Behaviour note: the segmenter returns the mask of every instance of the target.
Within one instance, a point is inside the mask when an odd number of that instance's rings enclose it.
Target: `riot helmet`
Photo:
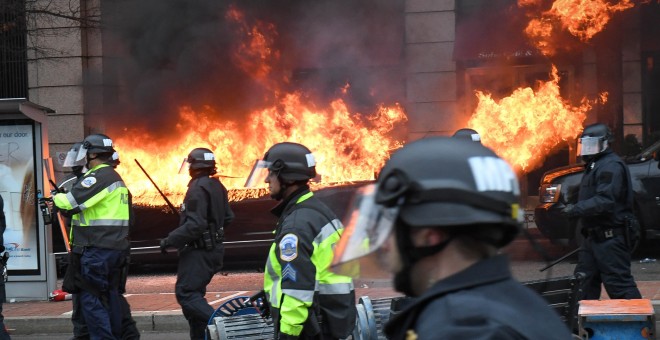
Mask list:
[[[300,181],[306,181],[315,177],[316,173],[315,167],[316,163],[314,156],[308,148],[301,144],[289,142],[283,142],[274,145],[266,152],[262,160],[257,160],[245,184],[246,187],[253,187],[258,185],[263,182],[269,173],[274,173],[283,183],[290,183]]]
[[[76,161],[80,161],[86,158],[91,154],[101,154],[110,156],[115,150],[113,146],[113,142],[111,138],[106,135],[102,134],[94,134],[86,136],[83,141],[80,149],[77,156]]]
[[[187,155],[186,161],[189,165],[190,169],[213,168],[216,166],[215,157],[214,153],[208,148],[195,148]]]
[[[463,128],[458,130],[454,133],[452,137],[460,138],[464,138],[472,141],[481,143],[481,138],[479,133],[475,130],[468,128]]]
[[[199,175],[213,175],[217,172],[214,152],[207,148],[196,148],[191,150],[187,157],[183,161],[179,170],[179,174],[183,174],[187,171],[192,177],[196,177]]]
[[[602,123],[597,123],[585,127],[578,141],[577,149],[577,153],[579,156],[588,157],[597,155],[603,152],[608,148],[612,138],[612,134],[608,126]]]
[[[405,268],[395,276],[395,287],[405,287],[397,290],[408,292],[409,283],[397,284],[397,281],[407,281],[410,268],[418,259],[440,252],[451,240],[450,236],[444,243],[424,249],[413,247],[409,231],[415,228],[444,228],[449,235],[473,235],[486,228],[497,231],[498,237],[480,240],[497,248],[503,247],[512,241],[520,230],[523,215],[520,209],[520,191],[517,176],[509,165],[491,150],[480,143],[475,143],[463,138],[433,137],[412,142],[394,153],[384,166],[376,183],[363,189],[356,197],[352,212],[346,213],[349,217],[342,237],[336,246],[333,266],[338,266],[376,252],[385,242],[390,233],[394,233]]]

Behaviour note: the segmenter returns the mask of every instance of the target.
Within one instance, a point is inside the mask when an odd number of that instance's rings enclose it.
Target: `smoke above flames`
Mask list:
[[[300,90],[312,102],[329,104],[346,84],[350,82],[350,91],[344,98],[348,105],[361,112],[382,103],[402,101],[403,87],[398,68],[403,30],[401,1],[254,1],[178,0],[168,1],[152,0],[138,1],[119,0],[103,3],[103,12],[108,19],[104,24],[104,84],[114,84],[105,90],[102,117],[113,117],[103,123],[108,133],[120,133],[124,125],[145,127],[158,136],[167,136],[179,119],[179,107],[186,106],[196,109],[209,106],[215,108],[219,120],[233,120],[240,124],[249,113],[278,103],[285,94]]]
[[[340,183],[373,179],[392,151],[403,144],[406,117],[401,103],[405,97],[401,52],[403,39],[403,1],[378,0],[362,1],[247,1],[225,2],[210,0],[139,1],[118,0],[103,3],[103,14],[108,18],[104,28],[104,102],[97,103],[101,128],[113,138],[123,161],[118,170],[138,200],[153,196],[153,186],[131,160],[139,160],[166,192],[175,195],[185,192],[188,175],[175,176],[183,159],[193,147],[206,147],[214,151],[218,168],[226,186],[231,189],[241,189],[253,163],[273,144],[286,141],[302,143],[315,153],[320,183]]]

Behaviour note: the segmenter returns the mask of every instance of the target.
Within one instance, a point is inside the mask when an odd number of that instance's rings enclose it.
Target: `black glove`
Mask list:
[[[283,333],[279,333],[278,340],[295,340],[299,339],[299,336],[296,336]]]
[[[266,292],[262,290],[261,291],[250,297],[247,302],[253,307],[257,309],[259,313],[262,318],[266,319],[270,317],[270,306],[267,300]]]
[[[6,247],[5,249],[5,246],[0,244],[0,253],[5,251]]]
[[[562,215],[567,217],[571,217],[575,216],[575,205],[571,204],[568,204],[561,212]]]
[[[168,243],[166,238],[162,238],[160,242],[160,249],[162,254],[167,254],[167,247],[171,246]]]

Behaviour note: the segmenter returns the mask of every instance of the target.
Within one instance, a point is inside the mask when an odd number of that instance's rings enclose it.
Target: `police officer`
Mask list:
[[[119,302],[122,316],[121,323],[121,340],[135,340],[140,339],[140,333],[137,327],[136,321],[132,317],[130,305],[124,295],[126,292],[126,286],[130,264],[130,247],[125,250],[124,258],[120,273],[119,288]],[[108,164],[115,168],[121,164],[118,152],[115,151],[112,155]],[[132,195],[129,191],[129,199],[131,210],[130,227],[133,228],[135,221],[132,202]]]
[[[343,236],[337,245],[334,263],[338,268],[361,258],[361,271],[375,268],[364,268],[365,263],[375,263],[374,267],[385,269],[394,275],[394,289],[414,298],[386,324],[385,333],[389,339],[571,339],[571,334],[559,317],[537,293],[523,286],[512,277],[507,256],[498,254],[499,249],[510,243],[518,233],[521,222],[518,179],[507,163],[481,144],[459,138],[435,137],[409,143],[393,154],[380,173],[377,183],[362,189]]]
[[[179,258],[175,291],[176,297],[189,324],[191,339],[204,339],[207,324],[214,311],[205,299],[206,287],[210,282],[214,274],[220,271],[223,265],[224,245],[224,227],[232,221],[234,216],[228,204],[227,190],[215,175],[217,171],[214,153],[206,148],[195,148],[189,154],[184,162],[188,165],[189,174],[191,178],[180,212],[180,220],[179,227],[174,230],[165,238],[161,240],[160,249],[165,253],[167,248],[174,247],[178,248]]]
[[[127,254],[122,267],[121,276],[119,284],[118,295],[122,318],[121,323],[121,339],[126,340],[140,339],[140,334],[135,321],[132,317],[130,306],[124,296],[128,267],[130,259]],[[71,168],[72,172],[72,177],[64,181],[58,186],[60,190],[67,192],[82,178],[87,169],[85,168],[86,159],[77,159],[82,143],[78,142],[73,144],[67,154],[63,163],[63,167]],[[83,315],[82,306],[78,293],[72,293],[72,312],[73,336],[70,340],[86,340],[91,338]],[[119,163],[118,153],[115,151],[108,162],[108,164],[116,168]],[[65,216],[71,222],[71,219],[79,220],[78,213],[72,216]],[[125,252],[130,253],[130,247]],[[72,226],[79,223],[71,223]]]
[[[605,124],[597,123],[585,127],[578,142],[577,152],[585,161],[585,171],[580,184],[577,203],[567,205],[561,212],[569,218],[580,218],[587,236],[578,254],[578,262],[574,272],[584,272],[586,277],[582,282],[583,286],[580,299],[599,299],[601,294],[601,283],[604,285],[609,297],[613,299],[640,299],[641,295],[631,273],[631,257],[625,235],[625,219],[632,214],[632,201],[633,197],[631,179],[627,166],[611,149],[612,135],[609,128]]]
[[[274,323],[275,339],[333,339],[344,338],[351,334],[355,324],[355,294],[351,277],[337,275],[328,270],[333,255],[332,247],[338,240],[343,230],[343,226],[335,214],[310,191],[308,181],[316,176],[314,156],[308,148],[300,144],[285,142],[273,145],[265,154],[262,160],[257,161],[246,184],[248,188],[264,181],[268,184],[271,197],[281,202],[270,211],[278,218],[274,241],[270,248],[264,275],[264,286]]]
[[[63,163],[63,167],[70,168],[73,176],[63,181],[58,187],[61,191],[68,192],[75,185],[84,174],[84,167],[87,159],[78,159],[78,154],[82,145],[81,141],[73,144],[68,152]],[[73,326],[73,336],[70,340],[84,340],[89,339],[89,333],[83,314],[81,301],[78,293],[72,293],[72,314],[71,319]],[[72,226],[71,219],[74,218],[78,219],[77,213],[72,216],[63,216],[69,223],[66,224]],[[69,229],[71,234],[74,232],[70,229]],[[77,254],[69,256],[78,256]]]
[[[53,203],[61,211],[71,216],[77,214],[79,218],[72,218],[72,252],[80,256],[79,279],[75,282],[80,288],[80,302],[83,307],[83,314],[91,338],[118,339],[121,335],[121,313],[118,288],[121,268],[126,250],[129,246],[128,236],[130,220],[130,207],[129,192],[120,176],[108,163],[114,151],[112,139],[102,134],[92,134],[85,138],[78,153],[77,161],[85,159],[88,170],[71,189],[69,193],[59,193],[53,196]]]

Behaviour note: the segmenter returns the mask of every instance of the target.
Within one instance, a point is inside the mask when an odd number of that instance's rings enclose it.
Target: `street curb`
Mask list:
[[[12,335],[45,334],[59,334],[72,333],[73,327],[71,321],[71,314],[65,315],[42,317],[37,316],[25,317],[7,317],[4,321],[6,326]],[[187,321],[180,312],[158,312],[138,312],[132,313],[133,318],[136,322],[137,327],[140,332],[148,332],[187,331],[189,326]]]
[[[4,321],[6,326],[12,335],[47,334],[72,334],[71,314],[64,314],[64,315],[44,317],[33,316],[29,317],[7,317]],[[164,332],[173,331],[184,332],[189,330],[187,321],[183,316],[181,312],[167,312],[158,311],[154,312],[137,312],[131,313],[134,319],[140,332]],[[651,300],[656,315],[660,315],[660,300]],[[660,320],[656,320],[656,329],[660,329]]]

